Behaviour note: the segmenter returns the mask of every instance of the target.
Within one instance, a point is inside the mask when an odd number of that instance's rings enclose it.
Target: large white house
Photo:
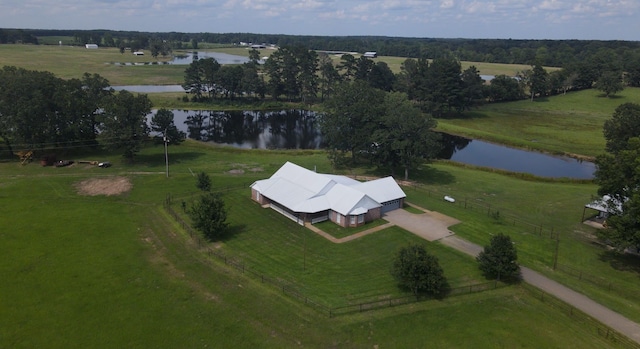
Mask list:
[[[316,173],[287,161],[280,169],[273,174],[270,178],[256,181],[251,186],[252,199],[263,205],[268,206],[300,224],[308,222],[315,223],[326,220],[330,220],[342,226],[357,226],[379,218],[386,212],[399,208],[403,206],[406,195],[392,177],[387,177],[366,182],[362,182],[343,176]]]

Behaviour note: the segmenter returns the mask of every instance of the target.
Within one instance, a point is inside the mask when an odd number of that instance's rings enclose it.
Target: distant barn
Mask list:
[[[366,52],[362,55],[365,57],[370,58],[376,58],[377,56],[377,52],[369,51],[370,52]]]
[[[98,45],[96,44],[86,44],[85,47],[87,49],[98,49]]]

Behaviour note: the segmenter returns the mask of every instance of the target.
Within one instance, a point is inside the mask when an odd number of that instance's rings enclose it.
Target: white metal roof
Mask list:
[[[622,203],[608,195],[604,195],[603,197],[585,205],[585,207],[596,210],[602,212],[611,213],[615,213],[622,212]]]
[[[354,188],[366,193],[377,202],[382,203],[406,197],[406,195],[392,177],[386,177],[366,182],[358,182]]]
[[[381,206],[381,203],[402,198],[406,196],[392,177],[388,177],[363,183],[347,177],[327,174],[320,174],[291,163],[287,162],[269,178],[254,182],[251,187],[270,199],[296,212],[314,213],[328,210],[332,210],[344,215],[356,215],[366,213],[369,209]]]

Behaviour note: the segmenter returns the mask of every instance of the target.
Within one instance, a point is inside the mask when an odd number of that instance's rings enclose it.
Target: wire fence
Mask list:
[[[248,267],[239,259],[228,255],[221,251],[211,247],[208,241],[198,232],[189,225],[171,206],[172,197],[168,194],[164,203],[165,211],[178,223],[182,229],[188,233],[190,238],[200,250],[210,257],[214,258],[228,266],[232,267],[241,273],[281,290],[283,294],[291,297],[331,317],[358,312],[368,311],[406,304],[433,300],[437,298],[423,295],[417,296],[412,295],[396,297],[385,296],[382,300],[368,301],[333,307],[324,304],[301,292],[295,287],[281,279],[272,277]],[[449,289],[444,296],[448,297],[480,292],[507,286],[506,284],[495,281],[481,283],[457,287]]]
[[[521,227],[531,234],[555,240],[560,238],[560,233],[551,226],[546,226],[542,224],[536,224],[522,220],[514,215],[508,214],[506,210],[497,206],[470,200],[466,198],[456,200],[450,203],[464,209],[483,213],[500,221],[505,224]],[[444,199],[444,194],[430,189],[420,183],[408,182],[401,182],[400,185],[422,191],[429,197]]]
[[[394,297],[390,297],[373,301],[356,303],[338,307],[331,308],[329,316],[332,317],[338,315],[368,311],[377,309],[386,308],[407,304],[433,300],[438,298],[434,296],[418,295],[408,295],[410,296]],[[491,281],[489,282],[481,283],[463,286],[450,289],[442,297],[449,297],[481,292],[507,286],[507,284],[495,281]]]
[[[635,290],[613,282],[609,279],[591,274],[582,270],[577,269],[566,265],[558,264],[556,270],[573,277],[581,281],[589,283],[609,292],[613,292],[629,298],[637,298],[638,294]]]
[[[605,325],[583,312],[559,299],[535,287],[522,282],[522,286],[530,295],[544,303],[549,305],[556,309],[568,314],[573,320],[582,324],[595,333],[611,342],[616,344],[623,348],[640,349],[640,343],[634,341],[613,329]]]

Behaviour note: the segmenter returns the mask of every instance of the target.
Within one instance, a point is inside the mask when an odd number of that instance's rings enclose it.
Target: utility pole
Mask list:
[[[165,150],[165,156],[166,172],[166,176],[168,179],[169,175],[169,171],[168,156],[168,141],[169,143],[167,136],[167,130],[165,127],[163,138]]]

